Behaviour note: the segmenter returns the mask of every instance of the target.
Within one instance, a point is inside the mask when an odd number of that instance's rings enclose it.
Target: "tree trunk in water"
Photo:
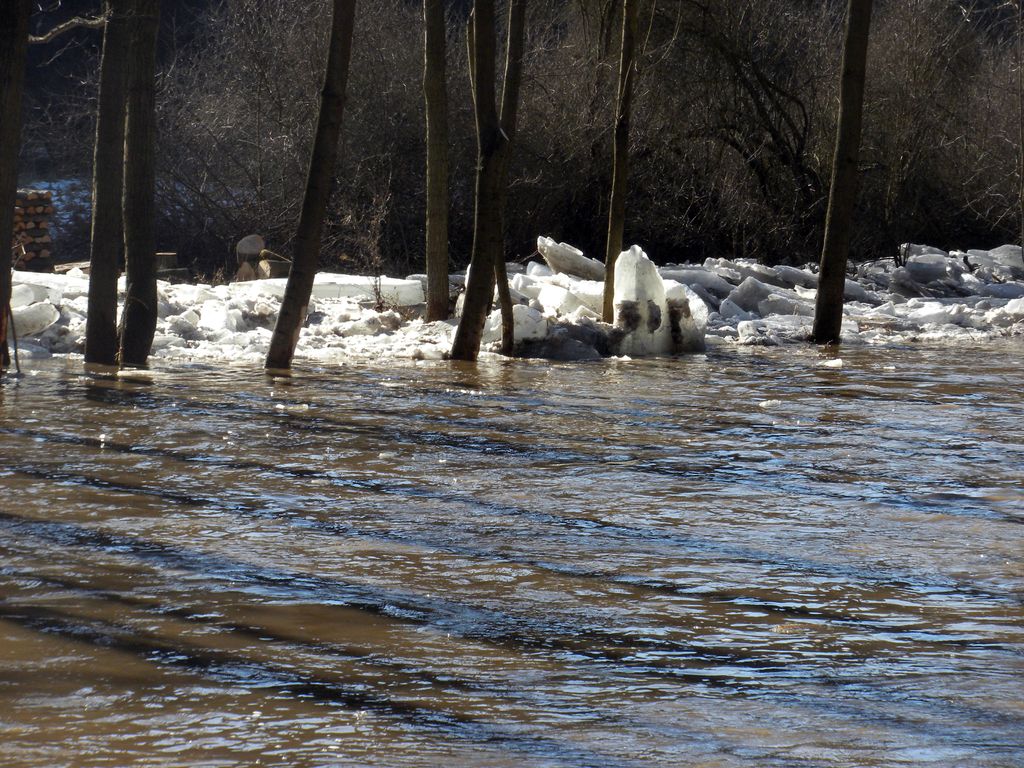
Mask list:
[[[623,0],[623,22],[621,39],[620,60],[614,132],[613,171],[606,244],[605,279],[603,302],[603,320],[609,323],[614,322],[614,271],[617,258],[623,249],[623,240],[626,196],[628,187],[630,126],[632,95],[636,73],[636,59],[635,50],[637,33],[639,0]]]
[[[478,139],[478,157],[473,250],[463,309],[451,353],[452,359],[476,361],[498,270],[504,274],[504,237],[503,214],[506,196],[510,146],[516,130],[525,30],[526,0],[510,0],[508,10],[506,61],[500,115],[496,103],[494,0],[476,0],[469,29],[470,71]],[[512,322],[511,301],[498,287],[503,305],[503,348],[506,342],[511,346]],[[507,295],[507,278],[504,287]]]
[[[449,181],[447,93],[446,84],[446,26],[443,0],[424,0],[425,51],[424,64],[424,92],[426,115],[427,153],[426,229],[427,313],[427,322],[447,319],[449,307],[448,248]]]
[[[318,263],[322,239],[323,224],[330,195],[338,153],[338,145],[344,110],[351,52],[356,0],[334,0],[331,33],[318,120],[303,202],[296,235],[292,266],[265,364],[266,369],[289,369],[307,311]]]
[[[9,0],[0,5],[0,374],[11,363],[7,340],[8,316],[12,289],[11,276],[14,208],[17,190],[17,162],[20,146],[21,122],[21,107],[28,42],[28,24],[32,5],[31,0]]]
[[[503,355],[512,355],[514,348],[514,309],[508,279],[506,263],[502,253],[499,253],[494,265],[495,269],[494,277],[498,295],[500,312],[502,320],[502,326],[500,350]],[[501,195],[501,201],[499,205],[499,212],[503,218],[505,195]]]
[[[121,365],[144,366],[147,361],[156,328],[157,304],[155,250],[155,143],[156,139],[155,86],[156,51],[160,5],[159,0],[135,0],[129,21],[130,39],[128,74],[128,98],[125,128],[124,161],[123,220],[127,281],[127,293],[121,318],[119,360]]]
[[[127,82],[129,31],[127,0],[107,0],[105,7],[107,18],[104,33],[100,73],[98,117],[94,151],[91,246],[89,292],[85,350],[85,362],[107,365],[116,365],[118,349],[117,318],[117,288],[118,264],[123,244],[123,226],[122,209]]]
[[[872,5],[872,0],[849,0],[842,73],[839,116],[829,203],[821,261],[812,338],[814,342],[822,344],[838,343],[840,339],[847,264],[858,185],[857,171],[861,134],[867,53]]]
[[[1018,206],[1020,245],[1024,255],[1024,0],[1017,0],[1016,58],[1017,78],[1018,122]]]

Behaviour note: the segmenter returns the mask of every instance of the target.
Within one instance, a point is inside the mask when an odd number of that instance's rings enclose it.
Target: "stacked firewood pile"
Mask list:
[[[54,213],[52,195],[50,191],[18,190],[14,214],[14,227],[13,260],[16,269],[39,271],[53,271],[53,259],[52,238],[50,232],[50,220]]]

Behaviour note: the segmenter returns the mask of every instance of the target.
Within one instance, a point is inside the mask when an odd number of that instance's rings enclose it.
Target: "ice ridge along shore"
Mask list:
[[[812,268],[768,267],[747,259],[707,259],[701,264],[676,264],[657,268],[637,246],[623,253],[616,268],[616,322],[611,326],[600,321],[603,266],[569,246],[541,237],[537,246],[545,261],[509,265],[518,354],[561,360],[587,360],[611,355],[630,357],[700,351],[714,345],[778,345],[807,339],[812,324],[817,277]],[[900,259],[863,263],[846,283],[843,344],[901,344],[917,342],[961,345],[1024,334],[1024,263],[1020,247],[945,252],[928,246],[906,245]],[[296,355],[301,359],[330,363],[355,358],[441,359],[450,348],[456,320],[427,323],[418,318],[424,298],[425,276],[414,275],[404,279],[320,273]],[[218,286],[158,283],[159,317],[152,355],[154,359],[221,360],[263,362],[285,286],[285,279],[265,279]],[[66,275],[14,272],[12,306],[22,357],[81,354],[84,342],[89,278],[74,269]],[[500,336],[500,316],[496,310],[487,320],[482,357],[493,355]],[[462,287],[464,274],[451,275],[453,296]]]

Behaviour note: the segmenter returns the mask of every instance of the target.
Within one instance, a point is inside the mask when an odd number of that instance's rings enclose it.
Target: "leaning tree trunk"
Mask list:
[[[11,276],[11,257],[13,237],[13,218],[17,187],[17,162],[20,145],[21,123],[21,108],[28,40],[28,24],[32,5],[31,0],[7,0],[0,4],[0,374],[11,363],[7,341],[8,317],[12,289]]]
[[[123,245],[123,226],[122,209],[128,56],[129,45],[128,0],[107,0],[105,4],[106,21],[100,70],[99,103],[94,153],[90,271],[85,350],[85,362],[112,365],[116,363],[118,350],[117,319],[117,289],[118,265]]]
[[[849,0],[842,73],[839,116],[829,203],[821,261],[812,338],[814,342],[822,344],[838,343],[840,339],[847,265],[858,185],[857,170],[860,146],[867,53],[872,5],[872,0]]]
[[[318,263],[325,217],[338,154],[338,142],[343,118],[352,42],[356,0],[334,0],[331,33],[318,120],[301,213],[295,240],[292,266],[265,364],[266,369],[289,369],[308,308]]]
[[[129,20],[130,34],[128,74],[128,98],[125,128],[124,163],[123,220],[127,282],[126,298],[121,318],[119,356],[121,365],[142,366],[146,364],[155,332],[157,317],[155,214],[155,143],[156,139],[155,84],[156,51],[160,6],[159,0],[135,0]]]
[[[614,322],[614,274],[616,261],[623,248],[623,241],[626,195],[628,186],[630,125],[632,96],[636,74],[636,59],[635,50],[637,33],[639,0],[623,0],[623,17],[617,99],[615,116],[612,187],[610,200],[605,261],[605,277],[603,301],[603,320],[609,323]]]
[[[503,274],[504,244],[503,214],[506,196],[510,145],[515,134],[522,72],[526,0],[510,0],[508,10],[506,62],[500,115],[496,104],[495,61],[496,42],[494,0],[476,0],[469,29],[470,70],[478,139],[478,156],[473,250],[463,309],[451,353],[452,359],[476,361],[494,288],[496,271]],[[503,349],[511,344],[512,324],[510,299],[503,297]]]
[[[424,88],[427,145],[426,204],[427,321],[446,320],[449,308],[448,257],[449,164],[448,153],[448,129],[446,71],[446,30],[444,4],[443,0],[424,0],[425,51],[424,56]]]

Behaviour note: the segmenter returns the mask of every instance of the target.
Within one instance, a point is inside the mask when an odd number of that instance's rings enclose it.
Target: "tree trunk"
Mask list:
[[[122,209],[128,56],[130,42],[127,0],[107,0],[105,7],[107,21],[105,25],[100,73],[98,118],[94,151],[90,275],[85,350],[85,362],[115,366],[118,352],[117,317],[117,288],[118,266],[123,244],[123,226]]]
[[[323,227],[338,154],[338,145],[344,110],[351,52],[356,0],[334,0],[331,33],[318,120],[303,202],[296,235],[292,266],[265,364],[266,369],[289,369],[308,308],[319,258]]]
[[[636,76],[636,59],[635,50],[637,33],[639,0],[623,0],[623,17],[614,134],[612,189],[610,199],[605,264],[605,279],[603,301],[603,320],[609,323],[614,322],[614,271],[617,258],[623,249],[623,240],[626,196],[628,187],[630,126],[632,95]]]
[[[1016,58],[1017,78],[1018,124],[1018,205],[1020,245],[1024,255],[1024,0],[1017,0]]]
[[[840,339],[847,264],[858,185],[857,171],[861,135],[867,52],[873,0],[849,0],[842,73],[839,116],[828,211],[821,262],[812,339],[819,344],[838,343]]]
[[[20,146],[21,122],[21,108],[28,39],[28,25],[32,4],[30,0],[10,0],[0,4],[0,374],[11,363],[7,340],[8,316],[12,290],[11,275],[11,250],[13,239],[13,220],[17,186],[17,162]]]
[[[155,145],[156,139],[155,84],[156,51],[160,6],[159,0],[135,0],[128,22],[130,31],[129,61],[127,74],[128,98],[125,128],[124,161],[123,220],[127,282],[127,292],[121,318],[119,360],[121,365],[142,366],[146,364],[155,332],[157,317],[155,218]]]
[[[510,0],[508,10],[506,60],[500,116],[496,105],[495,60],[496,42],[494,0],[476,0],[469,29],[470,71],[478,139],[478,156],[473,250],[463,309],[451,353],[452,359],[476,361],[494,286],[498,261],[504,259],[504,238],[503,213],[507,191],[509,151],[516,128],[524,44],[526,0]],[[507,340],[511,331],[511,302],[509,298],[503,315],[503,340]]]
[[[512,141],[516,132],[518,107],[522,78],[522,62],[524,50],[526,0],[511,0],[508,10],[506,50],[506,60],[500,117],[501,131],[506,140],[500,158],[497,205],[501,246],[496,253],[495,266],[495,280],[497,285],[502,322],[501,353],[510,356],[514,350],[514,314],[504,254],[504,219],[508,190],[508,177]]]
[[[508,280],[507,267],[503,254],[499,253],[494,265],[494,276],[498,294],[500,314],[502,321],[500,350],[502,354],[508,356],[514,353],[514,309]],[[499,205],[499,214],[503,216],[506,195],[501,194],[501,201]]]
[[[446,30],[444,4],[443,0],[424,0],[425,51],[424,60],[424,92],[426,115],[427,152],[426,227],[427,315],[428,322],[447,319],[449,309],[448,250],[449,177],[447,96],[446,81]]]

